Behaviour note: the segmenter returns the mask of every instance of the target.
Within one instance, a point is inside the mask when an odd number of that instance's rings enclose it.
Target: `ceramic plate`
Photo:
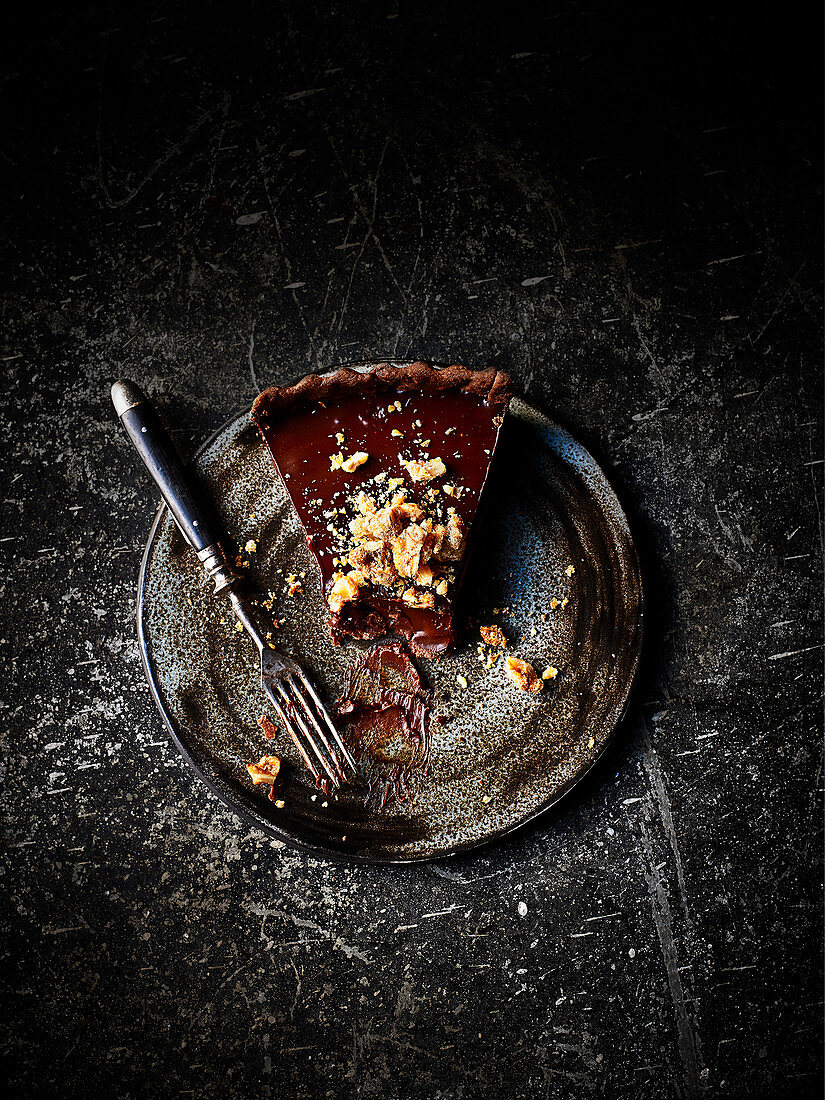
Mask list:
[[[265,743],[256,720],[267,709],[260,688],[253,646],[236,628],[227,604],[211,596],[211,586],[164,506],[152,526],[139,578],[138,627],[146,675],[165,724],[185,759],[213,792],[249,823],[291,844],[325,855],[385,862],[402,862],[442,857],[476,847],[514,830],[559,800],[590,769],[606,747],[623,712],[640,656],[643,612],[639,565],[626,518],[607,480],[589,453],[545,414],[516,397],[507,413],[464,588],[466,636],[455,652],[436,663],[417,662],[445,723],[433,725],[428,769],[411,772],[407,798],[378,810],[366,804],[362,787],[329,799],[313,788],[288,737]],[[249,589],[261,602],[273,594],[271,610],[257,606],[262,621],[282,620],[273,641],[303,663],[329,702],[337,699],[356,653],[355,644],[334,648],[327,633],[320,591],[305,539],[247,411],[230,420],[192,460],[196,478],[215,505],[232,552],[254,538],[258,553],[242,555]],[[521,693],[504,675],[501,659],[490,669],[478,659],[478,624],[501,623],[511,643],[509,651],[531,662],[539,672],[552,665],[560,671],[538,696]],[[245,765],[272,751],[287,760],[281,808],[252,786]],[[287,596],[284,575],[302,575],[304,594]],[[552,600],[569,602],[553,609]]]

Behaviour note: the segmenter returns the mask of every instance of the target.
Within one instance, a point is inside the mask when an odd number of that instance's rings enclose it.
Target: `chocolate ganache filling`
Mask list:
[[[299,517],[316,560],[329,611],[332,637],[378,638],[394,632],[403,636],[417,655],[435,657],[451,648],[455,638],[454,608],[466,558],[466,549],[507,404],[507,376],[495,371],[474,372],[462,367],[435,368],[422,362],[401,368],[384,364],[367,372],[341,370],[331,375],[309,376],[290,388],[271,387],[256,400],[252,413]]]

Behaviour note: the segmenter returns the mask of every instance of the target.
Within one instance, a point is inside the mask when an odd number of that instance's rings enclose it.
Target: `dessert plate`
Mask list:
[[[181,754],[211,790],[248,823],[288,843],[324,856],[383,862],[405,862],[437,858],[474,848],[512,831],[560,800],[590,769],[607,747],[624,710],[639,660],[642,640],[643,601],[637,553],[619,502],[592,456],[562,428],[522,399],[512,399],[470,550],[471,558],[463,590],[464,639],[452,653],[435,662],[416,662],[436,701],[426,764],[409,770],[405,797],[379,808],[363,787],[347,788],[334,799],[313,788],[288,738],[265,742],[256,720],[262,712],[254,651],[234,626],[228,608],[211,595],[209,582],[164,506],[152,525],[139,576],[138,629],[145,672],[160,713]],[[246,409],[221,428],[192,459],[196,477],[217,508],[229,553],[239,555],[263,625],[269,615],[277,648],[296,655],[329,701],[339,697],[360,644],[332,645],[313,563],[295,514],[272,471],[268,455]],[[500,623],[510,643],[507,651],[532,663],[539,672],[552,665],[559,672],[538,695],[523,693],[504,675],[502,657],[491,667],[479,658],[479,626]],[[273,751],[287,761],[285,785],[274,803],[250,783],[246,765]],[[404,764],[404,745],[387,745],[385,765]],[[299,578],[303,591],[289,596],[289,576]]]

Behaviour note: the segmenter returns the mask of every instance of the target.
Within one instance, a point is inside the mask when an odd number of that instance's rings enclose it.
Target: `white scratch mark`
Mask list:
[[[292,102],[300,100],[320,93],[326,90],[321,86],[320,88],[313,88],[304,90],[289,94],[284,96],[285,101]],[[338,71],[336,70],[327,70],[330,71]]]
[[[762,250],[758,250],[750,253],[740,254],[733,256],[714,260],[708,262],[707,266],[727,263],[746,258],[762,254]]]
[[[656,750],[651,743],[647,726],[644,724],[644,751],[643,762],[657,806],[660,819],[675,860],[677,878],[685,916],[690,921],[690,916],[682,864],[675,828],[672,818],[670,801],[665,785],[664,777]]]
[[[250,331],[248,343],[248,364],[251,378],[256,391],[260,393],[261,389],[257,379],[254,364],[254,351],[255,343],[254,338],[255,322],[253,321]]]
[[[318,932],[336,948],[340,950],[349,958],[357,958],[361,961],[373,965],[373,960],[351,945],[347,944],[332,932],[322,927],[315,922],[300,918],[291,913],[275,909],[269,909],[260,905],[251,905],[250,911],[262,917],[265,923],[267,917],[275,916],[290,920],[297,928],[306,928]]]
[[[771,655],[768,658],[768,660],[778,660],[813,651],[823,648],[822,644],[817,645],[791,651],[788,651]]]
[[[458,904],[454,902],[451,906],[444,910],[422,914],[420,919],[426,919],[448,914],[458,908]]]
[[[678,1048],[683,1065],[687,1095],[698,1099],[702,1091],[701,1080],[702,1064],[700,1043],[689,1014],[680,975],[672,925],[672,916],[666,887],[657,868],[653,866],[653,846],[644,820],[642,826],[642,837],[648,864],[644,872],[650,896],[654,921],[664,961],[675,1016]]]

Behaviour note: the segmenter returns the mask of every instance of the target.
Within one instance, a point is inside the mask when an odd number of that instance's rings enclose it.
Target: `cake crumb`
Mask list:
[[[492,625],[488,626],[480,626],[480,633],[483,640],[490,645],[502,647],[506,646],[506,639],[504,633],[498,625]]]
[[[545,680],[556,679],[559,670],[555,667],[551,665],[546,668],[542,674],[542,679]]]

